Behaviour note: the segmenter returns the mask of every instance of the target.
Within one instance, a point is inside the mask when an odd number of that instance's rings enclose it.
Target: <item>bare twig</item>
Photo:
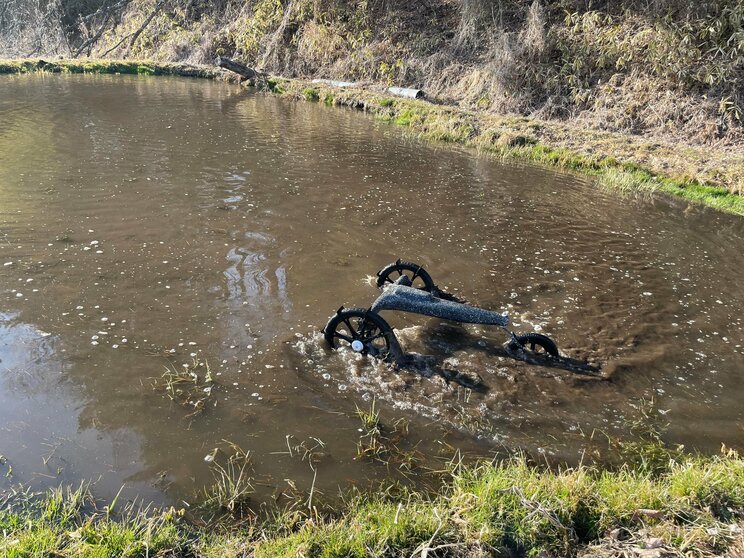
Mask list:
[[[109,54],[115,50],[122,44],[130,37],[134,34],[132,33],[125,36],[117,42],[114,46],[110,48],[106,51],[99,57],[104,58]]]
[[[143,23],[133,34],[127,48],[126,52],[124,56],[126,58],[129,54],[133,46],[139,37],[140,35],[155,17],[158,13],[164,4],[164,0],[158,0],[157,4],[151,14],[147,17]]]
[[[277,53],[279,42],[283,37],[286,28],[290,21],[293,10],[294,4],[293,0],[290,0],[286,8],[282,19],[279,26],[272,35],[268,42],[260,61],[257,66],[263,69],[265,69],[267,65],[277,61]]]
[[[435,516],[438,521],[438,525],[434,532],[428,541],[419,545],[412,553],[411,558],[415,558],[416,555],[419,554],[420,558],[425,558],[428,556],[428,552],[433,549],[432,544],[436,538],[440,531],[443,526],[443,522],[436,507],[435,509],[434,507],[433,512]]]
[[[522,505],[531,511],[530,515],[541,515],[547,519],[554,527],[564,532],[573,540],[577,540],[577,535],[572,527],[567,527],[561,523],[554,511],[546,508],[539,502],[526,497],[520,488],[514,486],[500,491],[502,493],[511,493],[519,497]]]
[[[99,40],[106,28],[110,19],[111,19],[111,14],[107,13],[104,18],[103,22],[100,27],[98,31],[91,37],[84,42],[76,51],[73,56],[75,58],[79,57],[80,55],[86,48],[90,50],[90,46],[91,47]]]

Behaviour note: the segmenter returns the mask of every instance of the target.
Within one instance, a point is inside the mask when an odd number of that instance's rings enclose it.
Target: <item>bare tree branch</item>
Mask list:
[[[136,30],[132,36],[125,53],[124,58],[128,57],[131,50],[136,41],[140,35],[155,17],[162,7],[164,3],[164,0],[158,0],[158,1],[153,11],[146,19],[140,27]]]
[[[100,38],[108,25],[111,18],[111,14],[107,13],[104,18],[104,20],[96,34],[91,37],[84,42],[76,51],[72,57],[78,58],[82,52],[87,48],[89,49],[89,55],[90,53],[90,49]]]

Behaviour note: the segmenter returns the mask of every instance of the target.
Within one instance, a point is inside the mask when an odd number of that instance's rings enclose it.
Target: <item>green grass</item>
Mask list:
[[[281,94],[285,93],[286,89],[284,85],[285,81],[279,78],[268,78],[267,81],[267,88],[271,93]]]
[[[267,558],[293,556],[334,558],[425,555],[425,548],[438,548],[449,556],[489,555],[566,556],[601,548],[600,543],[613,529],[625,528],[625,551],[641,546],[650,536],[661,539],[665,552],[710,557],[728,551],[732,555],[744,548],[744,535],[729,525],[741,523],[744,510],[744,459],[731,452],[712,457],[678,455],[653,471],[627,465],[611,470],[588,466],[557,470],[535,465],[521,457],[469,467],[453,466],[445,476],[442,491],[430,494],[401,489],[351,494],[340,509],[325,514],[292,510],[270,514],[268,519],[229,524],[198,526],[186,521],[179,510],[150,510],[96,506],[87,488],[59,489],[35,495],[19,491],[0,496],[0,556],[11,558],[39,556],[80,557],[129,556],[251,556]]]
[[[303,96],[306,101],[314,102],[318,102],[320,100],[320,96],[317,90],[313,88],[307,88],[302,91]]]

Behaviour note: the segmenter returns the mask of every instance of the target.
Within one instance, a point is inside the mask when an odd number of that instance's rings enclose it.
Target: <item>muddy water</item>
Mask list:
[[[4,456],[0,487],[22,482],[40,486],[92,478],[100,495],[114,495],[124,483],[127,493],[161,501],[192,500],[195,489],[212,479],[204,457],[232,442],[252,453],[257,501],[311,488],[333,495],[342,487],[396,474],[399,468],[356,457],[360,424],[354,410],[376,404],[397,446],[428,460],[451,455],[455,448],[474,454],[519,447],[572,462],[578,459],[592,431],[621,434],[640,400],[653,397],[670,424],[668,439],[711,452],[722,444],[743,446],[744,221],[670,201],[627,199],[597,189],[589,180],[528,166],[503,165],[470,152],[435,148],[355,113],[249,94],[229,85],[167,78],[23,76],[0,79],[0,453]],[[368,306],[377,294],[368,277],[398,257],[421,262],[441,286],[484,307],[509,311],[516,331],[541,331],[555,338],[565,358],[558,365],[522,361],[503,351],[500,331],[387,313],[412,361],[398,370],[345,352],[329,354],[317,332],[338,306]],[[170,399],[163,374],[194,371],[198,380]],[[205,382],[208,364],[214,384]]]

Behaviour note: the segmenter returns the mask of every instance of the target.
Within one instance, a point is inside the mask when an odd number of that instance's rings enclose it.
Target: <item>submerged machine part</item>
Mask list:
[[[399,260],[377,272],[377,286],[384,290],[368,309],[360,308],[345,309],[341,306],[322,331],[329,346],[334,349],[347,345],[355,352],[388,360],[398,360],[404,354],[395,336],[393,328],[380,316],[380,311],[400,311],[463,323],[499,326],[510,336],[505,346],[512,351],[526,351],[551,357],[559,357],[559,351],[554,341],[547,336],[537,333],[518,335],[507,329],[509,322],[508,315],[469,305],[437,287],[427,272],[417,264]]]

